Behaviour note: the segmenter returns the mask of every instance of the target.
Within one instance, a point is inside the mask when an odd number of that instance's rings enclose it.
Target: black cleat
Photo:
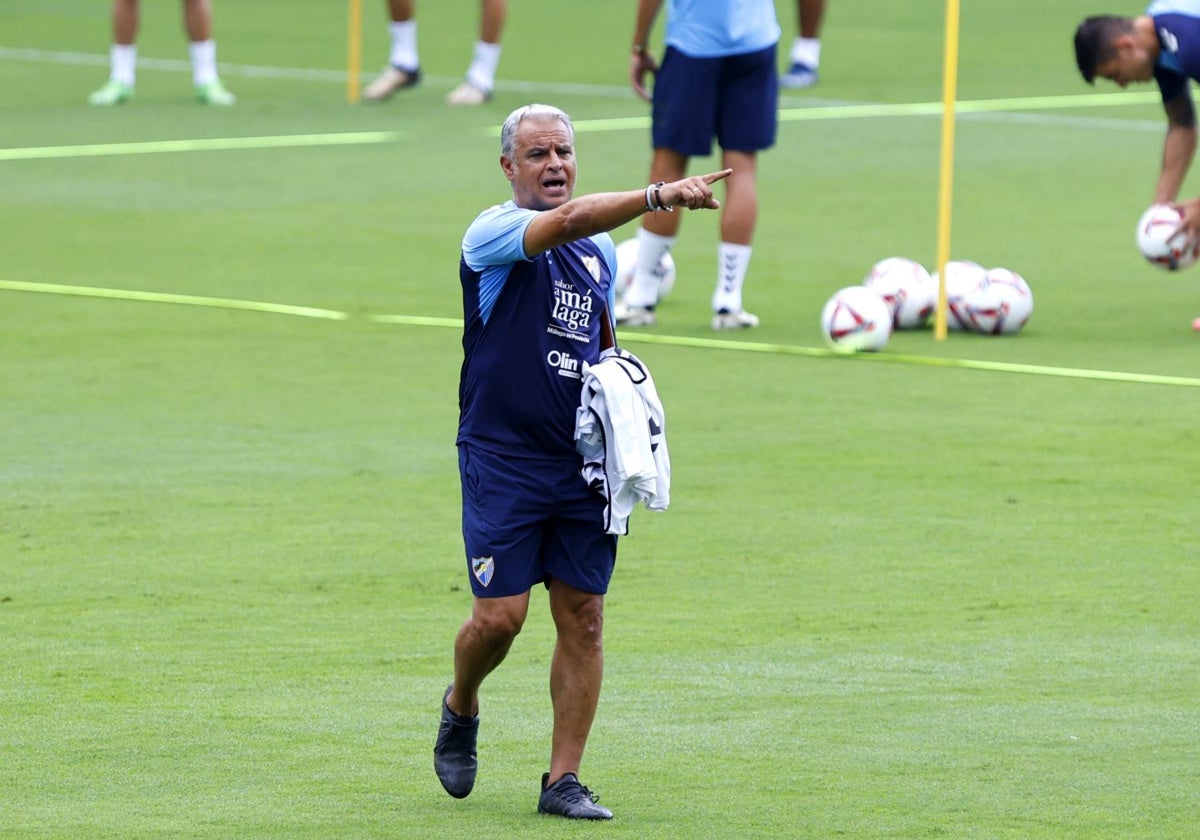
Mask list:
[[[434,750],[435,771],[443,787],[452,797],[463,798],[469,795],[473,788],[477,772],[477,757],[476,748],[479,720],[478,716],[460,716],[449,710],[446,700],[451,690],[450,685],[443,696],[440,726]]]
[[[549,774],[543,774],[542,787],[538,808],[539,813],[557,815],[572,819],[604,820],[614,818],[611,811],[597,804],[599,797],[581,784],[575,774],[569,773],[560,778],[554,785],[547,787]]]

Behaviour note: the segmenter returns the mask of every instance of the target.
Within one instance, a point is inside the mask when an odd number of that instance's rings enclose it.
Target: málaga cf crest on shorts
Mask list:
[[[470,561],[472,573],[482,586],[487,587],[492,579],[494,572],[494,559],[491,555],[486,557],[472,558]]]

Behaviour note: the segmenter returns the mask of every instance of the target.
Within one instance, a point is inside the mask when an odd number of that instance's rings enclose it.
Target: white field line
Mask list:
[[[853,359],[865,362],[890,363],[926,367],[949,367],[993,372],[1124,383],[1200,388],[1200,378],[963,359],[887,353],[844,354],[830,349],[726,339],[631,333],[623,336],[625,343],[653,343],[725,351],[824,358]],[[238,310],[338,321],[355,320],[347,312],[267,302],[71,285],[0,280],[0,291],[26,292]],[[462,319],[413,315],[376,315],[365,316],[369,322],[405,326],[462,329]]]

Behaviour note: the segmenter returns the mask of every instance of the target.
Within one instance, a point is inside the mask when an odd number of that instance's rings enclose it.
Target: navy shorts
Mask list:
[[[778,87],[776,64],[776,46],[755,52],[718,58],[693,58],[669,46],[654,82],[652,136],[654,148],[666,148],[689,157],[710,156],[714,136],[720,148],[731,151],[758,152],[774,145],[777,127]]]
[[[605,532],[603,512],[606,500],[587,486],[579,471],[580,464],[570,460],[545,460],[504,457],[463,444],[458,444],[463,506],[462,529],[472,593],[479,597],[501,597],[523,594],[537,584],[555,578],[581,591],[597,595],[606,593],[615,565],[617,537]]]

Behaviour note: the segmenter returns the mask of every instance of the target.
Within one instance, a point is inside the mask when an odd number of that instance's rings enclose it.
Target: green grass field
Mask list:
[[[603,123],[647,114],[625,84],[633,2],[512,2],[496,98],[481,109],[449,110],[441,100],[464,71],[474,36],[474,3],[424,3],[419,26],[426,83],[381,107],[345,103],[346,4],[300,0],[215,3],[219,60],[239,105],[223,111],[194,104],[176,3],[145,4],[137,99],[112,111],[84,104],[107,74],[108,4],[71,0],[10,0],[0,14],[0,230],[0,710],[0,838],[541,838],[592,835],[627,838],[1191,838],[1200,808],[1200,550],[1196,549],[1200,390],[1199,271],[1164,274],[1140,260],[1132,227],[1152,196],[1165,122],[1151,90],[1088,89],[1075,72],[1069,37],[1089,3],[963,0],[952,256],[1019,270],[1035,290],[1035,315],[1015,338],[901,333],[875,358],[824,355],[817,318],[824,300],[888,255],[935,262],[940,119],[913,106],[941,100],[942,4],[899,1],[829,4],[820,86],[783,96],[779,145],[761,159],[761,214],[745,301],[764,321],[753,334],[715,336],[707,327],[715,268],[716,214],[689,214],[675,253],[680,278],[654,329],[620,335],[652,368],[668,413],[674,481],[671,511],[635,514],[607,603],[605,689],[582,776],[618,815],[610,825],[575,825],[535,814],[538,781],[548,762],[550,617],[540,596],[510,657],[484,686],[479,785],[466,801],[447,798],[431,772],[438,699],[451,674],[451,639],[470,608],[462,561],[454,442],[461,307],[456,265],[461,232],[482,207],[506,199],[495,129],[514,106],[548,100],[576,117],[581,193],[645,184],[649,128]],[[385,59],[383,3],[365,3],[364,79]],[[794,29],[791,6],[779,0],[786,41]]]

